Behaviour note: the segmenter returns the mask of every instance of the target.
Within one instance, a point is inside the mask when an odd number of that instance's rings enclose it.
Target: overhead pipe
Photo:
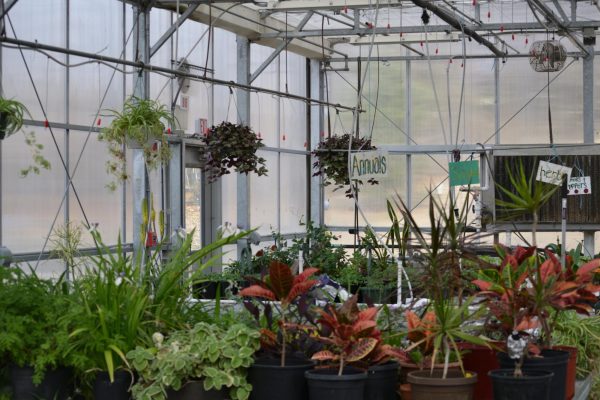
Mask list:
[[[462,31],[467,35],[486,47],[499,58],[503,58],[506,57],[507,53],[500,50],[489,41],[467,26],[463,24],[445,10],[429,1],[423,0],[411,0],[416,5],[430,11],[436,15],[455,29]]]

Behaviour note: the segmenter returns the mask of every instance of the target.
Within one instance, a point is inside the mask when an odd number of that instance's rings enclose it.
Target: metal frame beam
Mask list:
[[[199,4],[190,4],[187,8],[171,26],[157,41],[150,49],[150,58],[159,50],[162,45],[168,41],[173,34],[192,14],[199,6]]]
[[[251,75],[248,80],[248,84],[251,84],[271,63],[284,49],[286,49],[293,39],[294,38],[286,38],[264,61]],[[300,32],[313,15],[313,11],[310,11],[305,14],[303,18],[297,26],[294,32]]]
[[[569,18],[565,12],[562,7],[559,3],[558,0],[552,0],[552,1],[555,6],[555,7],[565,23],[569,23],[570,19]]]
[[[0,0],[1,1],[3,1],[3,6],[2,12],[0,15],[0,19],[4,19],[3,18],[12,8],[18,1],[19,0],[6,0],[6,2],[4,2],[4,0]]]
[[[321,37],[322,34],[326,37],[344,37],[357,35],[361,36],[373,34],[373,33],[385,35],[413,33],[424,33],[424,27],[421,25],[413,26],[400,26],[382,27],[370,28],[366,27],[362,28],[345,28],[325,29],[322,31],[319,29],[310,29],[295,33],[288,33],[288,37],[300,38]],[[500,31],[501,27],[504,31],[538,30],[542,29],[545,30],[544,26],[537,22],[527,22],[525,23],[491,23],[479,25],[466,25],[464,26],[472,31],[481,32]],[[585,27],[600,28],[600,19],[593,21],[582,21],[572,22],[567,26],[571,29],[581,29]],[[432,25],[427,27],[428,33],[437,32],[460,32],[460,29],[456,29],[449,25]],[[280,39],[285,37],[285,33],[277,32],[266,32],[258,36],[259,40],[278,38]]]

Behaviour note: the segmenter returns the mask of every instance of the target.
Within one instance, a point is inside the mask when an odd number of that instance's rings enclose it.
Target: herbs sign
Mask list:
[[[564,166],[543,161],[540,161],[537,173],[536,180],[560,186],[563,182],[563,176],[566,176],[566,181],[568,182],[571,176],[572,168]]]
[[[389,156],[387,152],[379,150],[374,151],[354,152],[350,153],[350,161],[351,169],[350,180],[357,180],[383,177],[387,176]]]

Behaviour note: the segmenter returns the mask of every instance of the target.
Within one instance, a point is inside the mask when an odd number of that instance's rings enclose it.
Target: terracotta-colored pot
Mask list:
[[[484,346],[468,343],[459,343],[459,348],[464,351],[462,358],[464,369],[476,372],[478,376],[478,379],[474,389],[474,399],[481,400],[493,400],[493,391],[491,379],[488,375],[489,371],[501,368],[496,357],[497,348],[504,349],[504,342],[490,342],[491,348]]]
[[[566,400],[570,400],[574,398],[575,391],[576,373],[577,349],[576,347],[559,345],[560,346],[552,346],[553,349],[566,351],[569,353],[569,357],[567,366],[566,389]]]
[[[432,400],[436,399],[451,400],[474,400],[473,391],[477,378],[477,374],[471,371],[466,371],[464,376],[460,370],[449,370],[447,376],[443,378],[443,371],[434,369],[433,374],[428,370],[410,372],[407,378],[411,384],[411,396],[413,400]]]
[[[412,394],[411,385],[410,383],[407,383],[400,385],[400,392],[401,400],[412,400]]]
[[[407,383],[407,376],[409,372],[418,371],[424,369],[430,369],[430,363],[425,363],[423,368],[422,368],[416,364],[408,362],[399,361],[400,366],[399,381],[401,383]],[[460,369],[460,366],[458,362],[449,363],[449,369],[452,370]],[[444,369],[444,363],[440,363],[438,364],[434,364],[434,369]]]

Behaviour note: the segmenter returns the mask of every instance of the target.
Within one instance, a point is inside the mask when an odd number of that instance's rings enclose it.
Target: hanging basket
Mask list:
[[[564,66],[567,54],[565,48],[557,41],[551,40],[553,41],[537,41],[533,43],[529,51],[531,67],[537,72],[555,72],[561,70]]]

